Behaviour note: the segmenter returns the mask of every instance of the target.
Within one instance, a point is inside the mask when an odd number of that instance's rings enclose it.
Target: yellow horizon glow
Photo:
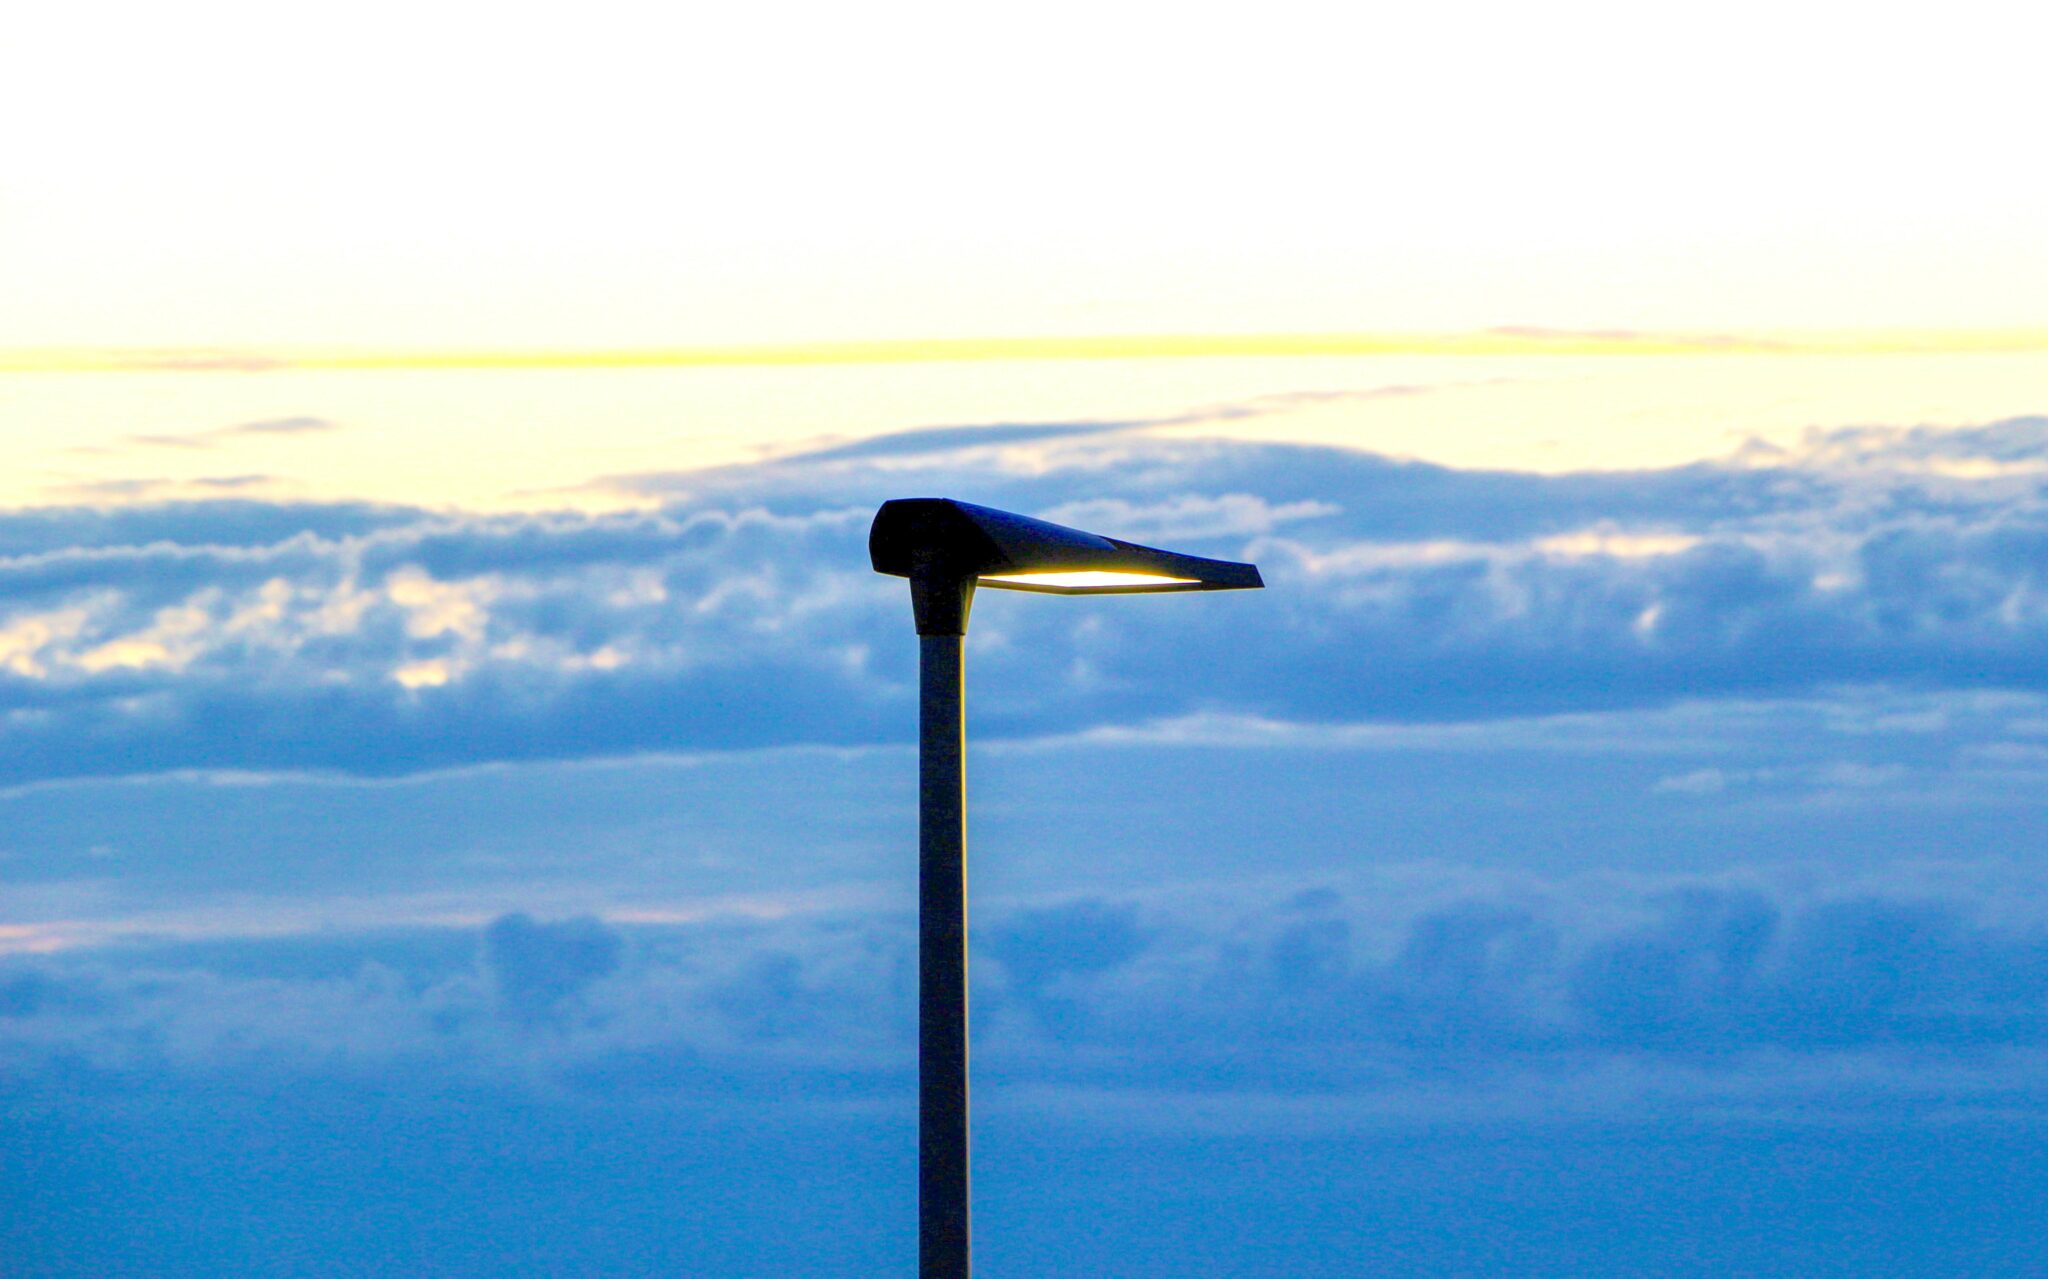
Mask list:
[[[983,362],[1395,356],[1521,356],[1890,355],[2048,352],[2048,329],[1854,330],[1697,334],[1623,330],[1579,330],[1518,326],[1464,332],[1156,334],[909,339],[617,348],[290,348],[266,349],[93,347],[0,349],[0,373],[106,373],[579,369],[813,366]]]

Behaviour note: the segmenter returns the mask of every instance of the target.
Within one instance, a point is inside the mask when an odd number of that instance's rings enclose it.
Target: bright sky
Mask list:
[[[1160,428],[1339,443],[1461,465],[1537,469],[1671,465],[1842,423],[1957,424],[2039,411],[2048,326],[2048,170],[2033,162],[2033,48],[2003,5],[1954,5],[1943,16],[1826,4],[1735,4],[1699,11],[1617,4],[1263,5],[1257,15],[1130,1],[975,9],[933,4],[582,5],[572,10],[375,2],[336,11],[212,0],[172,8],[116,0],[12,16],[0,60],[0,430],[4,504],[219,495],[363,497],[472,508],[604,502],[581,485],[610,473],[712,466],[875,432],[978,422],[1178,417],[1252,403],[1258,413]],[[1642,333],[1754,341],[1825,332],[1819,356],[1646,355]],[[1502,326],[1597,333],[1565,357]],[[162,372],[152,366],[281,360],[272,372]],[[1905,330],[1911,340],[1981,353],[1891,357]],[[1019,337],[1086,360],[1017,359]],[[579,368],[592,351],[630,367]]]
[[[2048,170],[2037,163],[2037,47],[2009,2],[1922,7],[1744,1],[1705,9],[1618,3],[1258,6],[1257,14],[1148,0],[979,7],[931,3],[517,6],[375,1],[338,9],[214,0],[171,6],[117,2],[34,6],[10,16],[0,73],[0,347],[278,345],[591,347],[972,335],[1467,330],[1508,323],[1660,329],[2040,327],[2048,315]]]
[[[2048,350],[1941,354],[1464,356],[1418,355],[584,368],[33,372],[0,379],[9,467],[0,473],[0,505],[96,503],[175,497],[364,498],[467,509],[606,508],[630,502],[593,482],[609,476],[740,463],[907,428],[1025,422],[1132,421],[1155,433],[1334,444],[1450,465],[1550,472],[1668,466],[1729,456],[1751,439],[1789,447],[1810,429],[1851,425],[1960,426],[2039,412],[2048,378]]]

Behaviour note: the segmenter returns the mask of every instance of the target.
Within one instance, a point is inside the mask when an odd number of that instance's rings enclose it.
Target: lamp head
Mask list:
[[[935,586],[940,583],[1070,595],[1176,592],[1258,588],[1264,586],[1256,566],[1160,550],[1003,511],[949,499],[921,498],[887,501],[877,513],[870,534],[871,561],[876,572],[906,577]]]

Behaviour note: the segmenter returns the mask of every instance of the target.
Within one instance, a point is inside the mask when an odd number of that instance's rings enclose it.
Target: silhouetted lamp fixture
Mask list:
[[[887,501],[877,512],[869,539],[874,570],[908,578],[920,642],[919,1279],[969,1279],[970,1255],[962,644],[976,587],[1071,595],[1154,593],[1258,588],[1263,585],[1256,566],[1168,552],[968,503],[928,498]]]

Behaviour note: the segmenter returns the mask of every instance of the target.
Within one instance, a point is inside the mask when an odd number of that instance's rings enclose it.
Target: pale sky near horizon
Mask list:
[[[1502,324],[1695,330],[2040,327],[2048,294],[2048,172],[2035,162],[2035,51],[2016,6],[1971,2],[1942,9],[1744,2],[1703,11],[1625,5],[1261,6],[1257,17],[1152,2],[976,9],[930,4],[590,5],[563,12],[465,4],[366,4],[339,11],[210,0],[189,6],[40,6],[12,17],[0,67],[0,348],[218,345],[597,346],[1039,334],[1469,330]]]
[[[22,373],[11,378],[0,401],[11,465],[0,479],[0,505],[111,505],[170,499],[368,500],[465,510],[618,509],[656,501],[613,478],[753,463],[906,429],[1115,422],[1143,435],[1332,445],[1461,468],[1551,473],[1664,467],[1731,459],[1746,448],[1798,449],[1811,433],[1842,427],[1945,428],[2026,416],[2041,409],[2048,351],[1913,355],[1415,356],[935,362],[812,366]],[[1014,465],[1042,446],[1002,442]]]

